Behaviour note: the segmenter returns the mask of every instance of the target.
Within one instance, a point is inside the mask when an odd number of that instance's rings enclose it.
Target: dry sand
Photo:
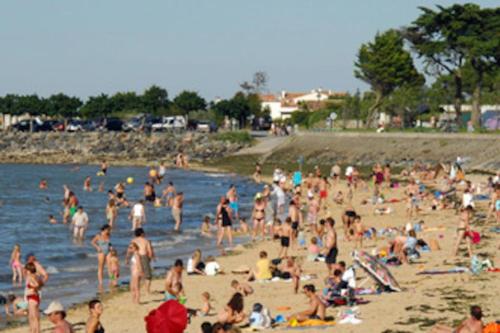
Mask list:
[[[443,230],[419,233],[419,237],[425,240],[438,239],[442,250],[422,254],[418,263],[389,268],[405,291],[362,297],[371,302],[360,307],[362,323],[358,325],[336,325],[325,330],[308,329],[301,332],[331,331],[336,332],[426,332],[436,322],[452,324],[466,317],[469,305],[476,304],[481,306],[485,315],[485,323],[500,318],[500,273],[483,273],[477,276],[466,274],[455,274],[428,276],[416,275],[420,270],[433,268],[448,269],[458,265],[470,265],[463,250],[458,258],[451,257],[458,218],[453,210],[431,211],[426,208],[418,219],[423,219],[428,228],[443,228]],[[143,305],[132,305],[129,292],[119,293],[104,301],[105,310],[102,319],[103,326],[111,333],[145,332],[144,318],[148,312],[160,305],[162,300],[163,280],[154,280],[153,285],[154,295],[142,295]],[[290,306],[292,310],[281,314],[305,309],[307,301],[303,294],[293,294],[291,282],[253,283],[255,293],[245,299],[245,310],[249,313],[253,303],[258,302],[269,308],[273,316],[279,314],[278,306]],[[223,307],[232,294],[230,283],[231,279],[243,277],[229,273],[213,277],[184,276],[183,281],[186,291],[188,308],[197,308],[201,306],[201,293],[207,291],[213,296],[216,313]],[[370,191],[357,190],[354,197],[354,206],[363,219],[365,226],[380,228],[390,226],[401,226],[407,223],[404,203],[389,204],[396,210],[390,215],[374,216],[372,205],[360,205],[361,200],[370,198]],[[278,255],[279,244],[271,241],[264,241],[237,248],[233,255],[217,258],[226,273],[243,264],[253,267],[261,250],[266,250],[272,259]],[[496,222],[479,218],[473,225],[473,229],[482,231],[483,239],[473,252],[485,255],[500,266],[498,252],[500,234],[494,234],[488,231]],[[354,245],[343,238],[340,217],[343,207],[331,203],[326,211],[322,212],[322,216],[332,215],[338,222],[336,228],[339,235],[339,259],[351,264],[350,254]],[[324,287],[325,264],[305,261],[306,250],[296,250],[291,254],[302,259],[304,274],[317,274],[319,278],[306,283],[313,283],[320,289]],[[83,324],[87,317],[87,310],[84,306],[69,311],[67,319],[73,323],[80,323],[78,331],[83,331]],[[198,332],[202,321],[217,321],[215,317],[195,317],[186,332]],[[379,239],[375,241],[365,241],[364,247],[369,250],[387,245],[387,240]],[[384,191],[386,198],[403,198],[402,189]],[[477,202],[479,209],[478,213],[485,213],[487,201]],[[340,308],[327,308],[327,315],[336,317]],[[10,333],[27,332],[27,327],[5,330]],[[360,268],[357,272],[358,282],[363,281],[366,275]],[[45,318],[41,326],[45,330],[51,326]],[[279,332],[287,331],[282,326],[268,331]],[[339,188],[346,188],[343,181]],[[374,284],[370,280],[366,286]]]

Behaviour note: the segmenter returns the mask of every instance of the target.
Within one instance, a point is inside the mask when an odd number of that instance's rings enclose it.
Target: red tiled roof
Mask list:
[[[278,99],[275,95],[271,94],[261,94],[263,95],[259,95],[261,102],[277,102],[278,100]]]

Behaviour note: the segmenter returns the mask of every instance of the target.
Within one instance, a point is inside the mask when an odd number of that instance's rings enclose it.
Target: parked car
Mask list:
[[[95,121],[91,120],[84,120],[86,121],[82,121],[82,127],[84,131],[95,131],[97,128],[97,123]]]
[[[266,131],[270,130],[272,123],[272,118],[269,116],[264,116],[262,117],[257,117],[253,119],[252,124],[252,129],[256,131]]]
[[[186,120],[184,117],[180,116],[172,116],[170,117],[163,117],[161,121],[162,122],[154,123],[152,125],[152,130],[154,131],[175,130],[186,129]]]
[[[22,120],[17,123],[11,126],[11,128],[17,131],[30,131],[31,127],[32,125],[34,130],[36,126],[36,122],[33,120]]]
[[[203,121],[199,121],[196,127],[196,131],[206,133],[212,133],[217,131],[217,125],[213,122]]]
[[[140,128],[142,124],[143,120],[141,117],[135,117],[131,119],[123,124],[123,130],[127,132],[134,131],[138,131]]]
[[[76,132],[83,131],[83,125],[82,121],[78,120],[72,120],[68,122],[67,129],[65,129],[69,132]]]
[[[108,118],[105,123],[104,128],[109,131],[122,131],[123,129],[123,121],[117,118]]]

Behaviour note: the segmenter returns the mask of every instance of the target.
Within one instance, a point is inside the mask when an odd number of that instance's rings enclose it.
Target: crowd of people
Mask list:
[[[245,310],[245,298],[254,293],[253,282],[280,279],[292,281],[293,293],[303,292],[308,300],[306,308],[289,315],[285,320],[299,322],[314,319],[329,321],[326,310],[331,305],[356,304],[356,275],[354,266],[337,260],[340,251],[339,237],[353,243],[354,248],[363,249],[367,239],[375,239],[385,232],[392,233],[386,245],[372,250],[374,255],[385,262],[409,264],[420,255],[418,249],[430,246],[419,234],[425,226],[425,222],[412,223],[425,210],[458,209],[456,244],[450,251],[455,257],[460,254],[461,245],[465,242],[467,254],[472,257],[474,250],[474,232],[471,227],[475,206],[473,193],[485,194],[491,199],[488,216],[500,224],[500,175],[490,178],[487,184],[474,184],[466,179],[459,160],[450,166],[442,165],[435,167],[416,163],[413,168],[404,170],[397,176],[392,175],[391,165],[374,164],[369,178],[363,178],[356,167],[350,165],[344,170],[337,164],[332,167],[328,175],[324,175],[319,167],[304,176],[301,170],[287,172],[277,167],[273,172],[271,185],[263,185],[262,190],[255,194],[251,214],[243,217],[236,186],[231,185],[215,207],[215,219],[205,216],[200,227],[201,237],[213,237],[216,246],[224,256],[234,245],[234,236],[247,236],[253,241],[268,239],[275,241],[277,257],[271,259],[266,251],[261,251],[254,267],[246,270],[244,279],[232,281],[230,287],[235,291],[230,299],[218,313],[214,313],[211,294],[206,290],[201,296],[203,306],[188,313],[201,316],[214,315],[217,322],[204,322],[201,328],[202,332],[230,332],[238,330],[234,326],[246,323],[257,327],[270,325],[272,321],[267,318],[265,306],[259,303],[254,304],[251,312]],[[184,195],[169,181],[160,196],[156,196],[155,187],[164,181],[167,171],[163,162],[158,168],[150,170],[148,182],[144,184],[144,198],[134,203],[126,198],[126,183],[119,183],[109,192],[105,213],[107,222],[90,241],[97,254],[97,278],[99,290],[103,290],[106,270],[110,288],[118,287],[121,264],[117,252],[111,244],[111,236],[116,224],[119,209],[130,209],[129,215],[133,236],[127,249],[125,261],[130,270],[130,290],[132,302],[141,305],[141,289],[150,294],[153,275],[151,264],[156,258],[152,244],[146,237],[146,205],[170,206],[176,232],[181,229]],[[6,308],[7,314],[28,315],[31,333],[40,333],[40,293],[50,276],[33,254],[28,255],[26,262],[21,264],[21,246],[14,245],[10,261],[13,285],[26,285],[24,298],[9,295]],[[186,303],[183,275],[184,270],[190,275],[216,275],[224,272],[214,257],[203,258],[201,250],[197,248],[184,266],[183,259],[177,259],[164,277],[164,301],[175,300],[182,304]],[[358,213],[352,201],[357,192],[372,189],[372,199],[360,203],[372,207],[374,214],[391,214],[389,203],[394,202],[387,198],[393,189],[403,187],[403,180],[407,180],[403,198],[395,200],[406,202],[407,223],[389,230],[380,230],[365,224],[365,218]],[[64,186],[63,207],[63,222],[72,225],[75,242],[85,242],[89,219],[84,208],[69,187]],[[297,255],[299,249],[307,249],[307,260],[324,264],[324,293],[320,292],[318,284],[310,283],[301,286],[301,281],[309,279],[301,266],[305,258]],[[57,301],[53,301],[45,311],[54,326],[54,332],[62,333],[73,332],[72,326],[66,320],[64,307]],[[105,331],[100,323],[103,307],[97,299],[89,302],[89,316],[86,332],[100,333]],[[477,332],[481,318],[480,309],[475,306],[471,312],[471,319],[464,322],[455,332]],[[325,207],[331,203],[343,211],[341,221],[336,221]],[[262,175],[262,166],[258,163],[253,178],[260,183]],[[99,172],[104,176],[110,167],[103,161]],[[92,191],[90,178],[86,178],[83,185],[86,191]],[[442,326],[435,328],[434,332],[453,332]],[[47,180],[41,180],[39,188],[43,190],[47,189]],[[176,162],[178,166],[185,166],[181,153]],[[345,181],[347,190],[341,191],[339,184]]]

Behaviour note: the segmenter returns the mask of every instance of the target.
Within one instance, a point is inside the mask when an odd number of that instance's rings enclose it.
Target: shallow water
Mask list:
[[[50,274],[49,283],[43,288],[43,297],[42,308],[56,298],[66,305],[81,302],[95,296],[97,289],[97,254],[90,244],[90,240],[106,222],[105,215],[105,208],[107,200],[107,190],[113,188],[116,183],[130,177],[135,179],[134,184],[127,186],[126,196],[131,202],[142,198],[143,185],[147,180],[148,169],[143,167],[111,167],[105,177],[96,177],[97,166],[81,166],[79,171],[74,171],[71,165],[0,165],[0,243],[0,293],[13,292],[22,296],[22,290],[11,286],[11,270],[9,263],[12,246],[17,243],[21,245],[23,264],[26,253],[33,252]],[[213,216],[220,196],[224,195],[230,184],[235,184],[238,190],[242,215],[248,215],[251,209],[253,195],[259,190],[258,186],[248,179],[234,175],[212,174],[172,169],[168,171],[163,184],[155,187],[159,195],[168,181],[173,181],[177,191],[184,191],[185,197],[183,231],[179,233],[172,232],[173,222],[169,208],[154,208],[148,204],[146,208],[147,222],[144,226],[147,236],[153,243],[158,259],[154,264],[156,274],[163,274],[166,266],[179,257],[186,260],[195,248],[200,248],[206,252],[214,250],[214,240],[205,238],[199,236],[199,225],[204,215],[209,214]],[[60,223],[62,219],[63,184],[67,184],[76,195],[89,216],[90,224],[84,245],[75,245],[72,239],[69,227]],[[124,208],[119,211],[118,220],[112,234],[111,242],[118,251],[122,264],[122,276],[128,273],[128,267],[123,267],[126,248],[132,236],[131,223],[128,219],[129,208]],[[92,176],[93,192],[83,192],[83,181],[86,176]],[[44,177],[48,182],[48,190],[38,190],[38,183]],[[49,214],[55,215],[60,224],[52,225],[47,222]],[[105,191],[101,193],[97,191],[100,182],[104,182]]]

